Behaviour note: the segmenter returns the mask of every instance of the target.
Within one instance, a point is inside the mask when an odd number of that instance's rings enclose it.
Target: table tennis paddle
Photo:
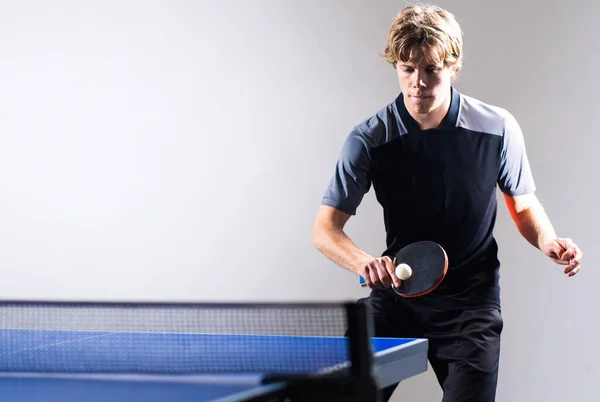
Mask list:
[[[420,241],[408,245],[404,247],[396,253],[393,261],[396,266],[396,274],[402,281],[401,287],[397,288],[392,285],[393,290],[400,296],[405,297],[415,297],[424,295],[436,289],[445,277],[448,267],[448,258],[446,252],[438,243],[430,241]],[[366,286],[364,278],[360,276],[360,283],[362,287]]]

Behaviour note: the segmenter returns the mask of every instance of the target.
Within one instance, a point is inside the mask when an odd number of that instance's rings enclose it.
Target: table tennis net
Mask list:
[[[193,304],[177,305],[157,304],[43,303],[0,302],[0,372],[140,373],[192,374],[197,373],[276,373],[293,374],[312,373],[348,363],[350,357],[347,340],[344,336],[349,324],[347,304]]]

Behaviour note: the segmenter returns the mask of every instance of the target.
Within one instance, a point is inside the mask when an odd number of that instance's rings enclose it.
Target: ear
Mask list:
[[[451,66],[451,82],[453,82],[457,79],[459,71],[460,71],[460,67],[456,65],[452,65],[454,66]]]

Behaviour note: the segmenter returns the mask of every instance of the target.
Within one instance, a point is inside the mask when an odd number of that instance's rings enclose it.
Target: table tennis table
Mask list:
[[[336,336],[206,333],[138,330],[125,331],[22,328],[5,328],[0,315],[0,401],[55,402],[125,402],[134,401],[157,402],[209,402],[274,401],[285,389],[288,379],[265,381],[271,373],[285,373],[289,375],[327,375],[346,372],[349,367],[348,336]],[[427,371],[427,339],[371,338],[373,372],[379,387],[384,387]]]

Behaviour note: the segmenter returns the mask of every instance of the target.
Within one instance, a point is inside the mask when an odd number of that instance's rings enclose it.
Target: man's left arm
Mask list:
[[[566,265],[564,272],[569,276],[573,276],[579,271],[582,252],[571,239],[558,237],[543,207],[535,195],[536,188],[528,158],[523,133],[520,126],[513,115],[506,111],[505,118],[504,132],[502,138],[502,143],[498,184],[504,195],[508,209],[520,233],[527,241],[540,250],[558,264]]]
[[[512,218],[521,234],[528,242],[541,251],[555,262],[562,265],[566,265],[564,272],[570,277],[576,274],[580,269],[581,260],[583,253],[575,243],[569,238],[558,238],[545,210],[534,193],[532,192],[527,194],[515,196],[504,194],[506,204]]]

